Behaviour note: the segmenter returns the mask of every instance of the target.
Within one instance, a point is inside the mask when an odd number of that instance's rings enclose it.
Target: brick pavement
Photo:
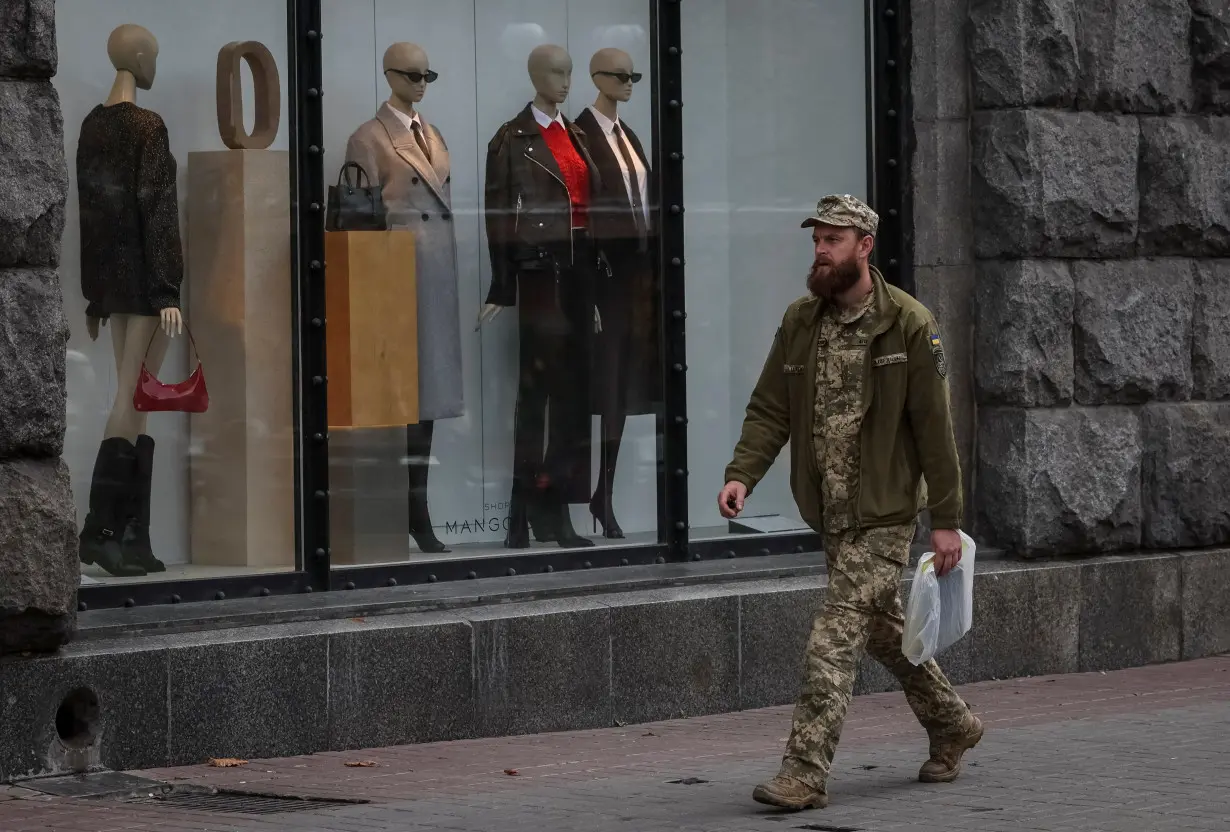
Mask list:
[[[0,786],[1,832],[108,832],[133,829],[181,832],[381,832],[430,829],[467,831],[658,830],[876,832],[883,830],[1142,830],[1230,830],[1230,656],[1122,671],[982,683],[960,689],[989,726],[959,782],[946,786],[925,786],[914,781],[927,744],[899,693],[856,697],[847,722],[830,789],[834,805],[825,811],[783,816],[749,801],[751,786],[774,772],[789,721],[789,709],[779,708],[606,730],[413,746],[260,761],[235,769],[196,767],[138,772],[153,779],[255,791],[372,801],[330,810],[258,816],[211,814],[98,801],[44,798]],[[375,761],[375,768],[347,768],[345,762]],[[692,777],[704,783],[672,783]]]

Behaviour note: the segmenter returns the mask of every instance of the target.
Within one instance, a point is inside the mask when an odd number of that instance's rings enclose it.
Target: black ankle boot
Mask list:
[[[118,577],[144,576],[147,572],[142,566],[125,560],[121,545],[126,502],[135,466],[135,449],[131,442],[121,436],[103,440],[99,449],[91,481],[88,513],[79,536],[79,558],[83,564],[96,564],[112,575]]]
[[[527,509],[527,497],[524,486],[518,479],[514,478],[509,505],[509,527],[504,542],[506,548],[521,549],[530,548],[530,540]]]
[[[125,527],[121,540],[121,548],[125,562],[138,565],[148,573],[166,572],[166,566],[154,555],[150,538],[150,510],[155,442],[149,435],[139,435],[136,443],[134,472],[129,484]]]

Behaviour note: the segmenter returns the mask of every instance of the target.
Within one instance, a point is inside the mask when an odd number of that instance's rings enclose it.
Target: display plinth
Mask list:
[[[417,307],[414,233],[407,230],[326,232],[326,334],[329,422],[331,429],[390,427],[417,423],[419,395],[417,329]]]
[[[268,150],[228,150],[188,153],[186,308],[188,320],[202,353],[210,394],[210,409],[190,418],[191,559],[194,564],[293,568],[295,562],[291,299],[291,273],[289,152]]]

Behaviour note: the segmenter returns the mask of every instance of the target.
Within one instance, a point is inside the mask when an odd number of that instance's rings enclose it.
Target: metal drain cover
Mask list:
[[[181,810],[236,814],[268,815],[293,812],[320,811],[364,804],[370,801],[256,793],[225,789],[212,789],[177,786],[162,793],[150,793],[133,795],[122,802],[131,805],[160,806]]]
[[[156,790],[166,788],[164,783],[119,772],[102,771],[85,774],[50,777],[20,781],[19,785],[25,789],[47,795],[70,798],[99,797],[151,789]]]

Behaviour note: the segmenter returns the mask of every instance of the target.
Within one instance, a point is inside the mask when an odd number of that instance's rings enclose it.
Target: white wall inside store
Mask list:
[[[866,154],[865,0],[713,0],[683,4],[683,75],[688,322],[690,521],[696,531],[726,527],[715,506],[724,471],[740,431],[748,398],[758,378],[786,306],[806,293],[805,278],[813,257],[809,233],[798,226],[825,193],[849,193],[867,199]],[[745,513],[798,516],[790,490],[786,450],[749,502]]]

